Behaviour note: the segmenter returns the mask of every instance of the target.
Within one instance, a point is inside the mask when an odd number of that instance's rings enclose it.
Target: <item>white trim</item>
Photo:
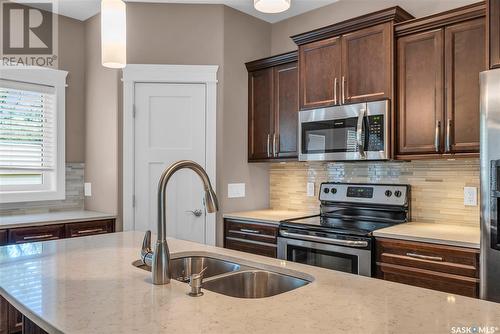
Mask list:
[[[19,203],[35,201],[52,200],[65,200],[65,112],[66,100],[65,96],[67,71],[57,70],[48,68],[31,66],[0,66],[0,79],[50,86],[55,88],[56,100],[56,104],[57,151],[56,155],[57,161],[55,165],[56,171],[56,190],[47,191],[14,192],[1,195],[0,203]]]
[[[134,191],[134,103],[135,92],[134,88],[136,83],[205,83],[207,92],[206,103],[206,164],[205,168],[215,190],[216,182],[216,127],[217,105],[217,65],[163,65],[129,64],[123,70],[123,200],[123,230],[133,230],[135,226],[133,201]],[[206,221],[205,244],[216,245],[216,214],[207,214]]]

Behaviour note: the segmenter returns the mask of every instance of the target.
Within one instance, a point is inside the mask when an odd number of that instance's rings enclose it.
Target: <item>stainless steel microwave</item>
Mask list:
[[[385,160],[389,158],[389,131],[390,127],[389,118],[389,100],[346,105],[303,111],[299,112],[299,161],[336,161],[359,160]]]

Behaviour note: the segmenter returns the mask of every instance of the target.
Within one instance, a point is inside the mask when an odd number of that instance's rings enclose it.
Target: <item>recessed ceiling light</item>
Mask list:
[[[291,0],[254,0],[254,5],[255,9],[261,12],[266,13],[278,13],[283,12],[289,9]]]

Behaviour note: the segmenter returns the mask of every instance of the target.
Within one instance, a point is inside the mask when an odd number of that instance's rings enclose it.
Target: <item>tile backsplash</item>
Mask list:
[[[0,208],[0,216],[5,215],[28,214],[44,213],[58,211],[83,210],[84,204],[84,163],[66,163],[66,200],[46,201],[40,201],[20,203],[14,203],[2,204]]]
[[[404,162],[361,162],[351,163],[293,162],[271,164],[270,172],[270,205],[272,209],[301,210],[317,210],[319,205],[318,192],[320,183],[328,181],[335,182],[396,183],[411,184],[411,215],[413,221],[454,224],[479,225],[480,206],[464,206],[463,190],[465,186],[480,187],[480,171],[478,159],[456,160],[427,160]],[[306,197],[306,182],[315,182],[315,197]]]

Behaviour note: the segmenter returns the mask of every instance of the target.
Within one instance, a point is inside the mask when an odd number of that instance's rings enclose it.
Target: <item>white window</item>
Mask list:
[[[60,200],[65,198],[65,80],[67,72],[49,69],[29,67],[21,68],[10,68],[0,67],[0,203],[16,203],[46,200]]]

